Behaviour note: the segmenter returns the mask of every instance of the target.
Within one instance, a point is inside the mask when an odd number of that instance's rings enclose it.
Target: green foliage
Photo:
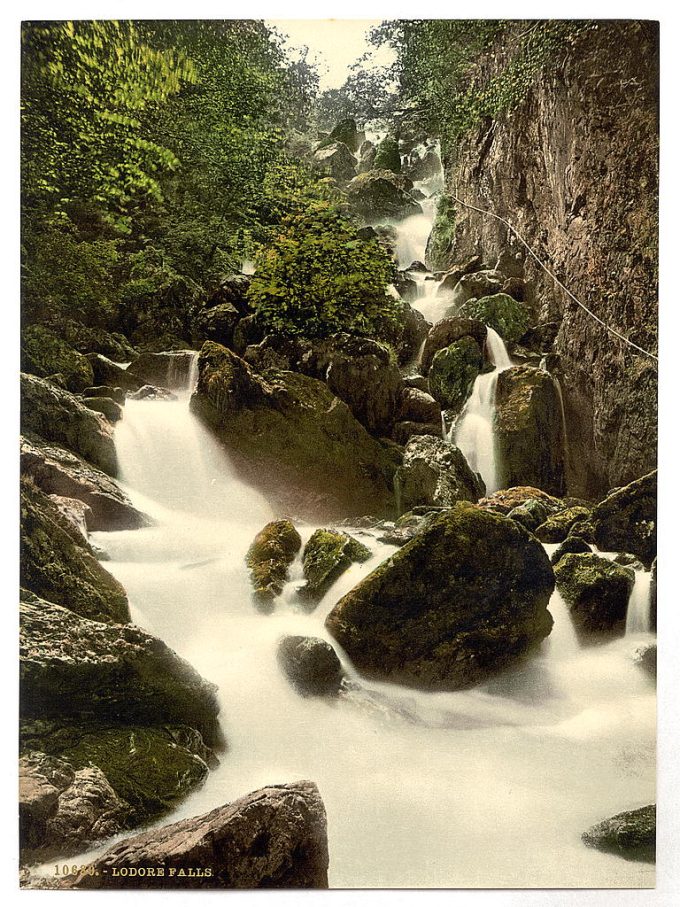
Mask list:
[[[398,173],[401,171],[401,157],[399,153],[398,140],[394,137],[388,134],[378,146],[375,158],[373,164],[373,169],[386,169]]]
[[[454,200],[443,194],[438,200],[434,223],[428,246],[428,256],[433,268],[446,268],[450,263],[450,254],[454,244],[456,223],[456,210]]]
[[[370,123],[386,123],[393,117],[399,98],[394,74],[391,67],[365,67],[360,61],[351,68],[351,73],[341,88],[327,90],[320,95],[315,106],[315,115],[320,128],[330,129],[341,120],[350,117],[363,125]]]
[[[356,227],[331,201],[316,201],[302,211],[288,217],[272,241],[258,256],[256,273],[249,289],[249,298],[258,315],[270,330],[287,335],[325,336],[341,330],[363,335],[373,334],[384,321],[388,323],[396,318],[397,308],[394,300],[387,296],[385,288],[391,277],[392,264],[377,241],[360,241],[356,235]]]

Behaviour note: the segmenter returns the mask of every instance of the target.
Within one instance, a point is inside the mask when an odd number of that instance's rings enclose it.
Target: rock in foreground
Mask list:
[[[329,615],[325,625],[364,674],[419,687],[453,689],[472,685],[486,678],[548,635],[553,622],[546,607],[555,581],[545,550],[523,527],[504,517],[483,511],[469,503],[461,503],[433,519],[423,531],[342,598]]]
[[[586,845],[610,853],[619,855],[627,859],[648,862],[655,862],[656,852],[656,805],[652,804],[635,810],[623,812],[596,824],[582,835],[582,839]]]
[[[316,785],[307,780],[292,784],[266,787],[201,816],[188,819],[129,838],[114,846],[95,862],[94,867],[98,875],[83,875],[68,885],[77,888],[192,889],[327,888],[328,851],[325,809]]]
[[[555,576],[560,593],[568,604],[573,621],[578,630],[585,635],[617,634],[622,636],[625,631],[625,624],[629,598],[634,584],[634,573],[631,569],[623,567],[593,553],[567,553],[554,565]]]

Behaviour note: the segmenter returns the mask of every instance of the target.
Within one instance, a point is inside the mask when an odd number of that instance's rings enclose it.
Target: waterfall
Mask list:
[[[451,429],[451,438],[463,453],[472,471],[480,474],[485,484],[487,495],[499,490],[498,466],[495,445],[494,428],[495,400],[497,383],[500,372],[513,366],[501,336],[488,326],[485,347],[487,356],[495,367],[492,372],[479,375],[475,381],[471,394],[458,421]]]
[[[625,629],[626,635],[650,632],[650,594],[651,572],[642,570],[635,570],[635,582],[631,592],[628,604]]]

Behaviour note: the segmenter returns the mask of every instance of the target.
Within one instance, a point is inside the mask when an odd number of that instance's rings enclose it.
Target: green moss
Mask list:
[[[344,571],[348,569],[352,562],[363,562],[371,557],[371,550],[357,540],[342,532],[336,530],[318,529],[313,534],[305,547],[303,558],[303,568],[306,584],[299,590],[302,596],[309,599],[318,600]]]
[[[493,329],[507,342],[517,342],[529,328],[531,319],[528,309],[523,304],[503,292],[464,303],[460,310],[460,315],[476,319],[482,322]]]
[[[264,600],[271,599],[281,593],[288,574],[288,567],[301,547],[301,539],[298,532],[290,521],[285,519],[268,523],[256,536],[247,553],[246,561],[251,573],[251,580],[257,598]]]
[[[483,361],[479,344],[471,337],[466,336],[436,353],[433,359],[429,374],[429,382],[430,392],[443,407],[459,411],[471,393],[474,383],[482,368]]]
[[[373,169],[386,169],[396,173],[401,172],[401,158],[399,152],[397,139],[392,136],[388,135],[378,144],[376,155],[373,164]]]
[[[75,350],[48,328],[39,324],[32,324],[22,331],[21,354],[21,366],[22,370],[43,378],[55,375],[61,375],[67,388],[72,391],[81,391],[93,384],[93,371],[91,365],[85,356]]]
[[[569,606],[572,618],[578,630],[585,635],[596,635],[616,633],[622,635],[624,631],[628,602],[634,583],[634,572],[593,553],[566,553],[554,567],[555,577],[559,591]]]
[[[550,543],[561,542],[569,535],[574,524],[587,520],[590,516],[591,512],[588,508],[580,506],[566,508],[558,513],[551,516],[536,530],[537,537],[543,542]]]

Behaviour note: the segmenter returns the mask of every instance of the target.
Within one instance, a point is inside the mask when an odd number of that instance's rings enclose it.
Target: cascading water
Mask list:
[[[488,326],[485,347],[487,355],[494,367],[492,372],[479,375],[475,381],[472,391],[459,420],[451,429],[451,438],[463,453],[472,471],[480,474],[485,484],[487,495],[499,489],[498,470],[494,434],[495,397],[499,372],[513,366],[502,338]]]
[[[429,693],[359,679],[335,643],[349,677],[360,680],[364,690],[332,702],[297,696],[277,667],[276,650],[281,635],[293,633],[330,639],[323,624],[328,611],[347,590],[396,550],[364,531],[361,537],[374,553],[368,564],[354,565],[338,580],[312,614],[300,607],[294,590],[301,577],[300,559],[293,565],[290,582],[269,616],[254,608],[244,556],[255,533],[274,515],[261,495],[238,478],[223,451],[190,412],[187,392],[177,401],[129,401],[115,435],[125,488],[136,503],[156,518],[155,526],[134,531],[94,534],[94,540],[111,556],[106,565],[127,588],[135,621],[164,640],[219,687],[222,723],[229,747],[204,785],[157,825],[197,815],[262,786],[308,778],[318,783],[328,814],[331,887],[516,887],[518,883],[549,887],[632,887],[653,885],[653,868],[582,847],[579,833],[601,818],[654,799],[655,696],[653,682],[634,664],[626,638],[593,648],[579,648],[565,606],[556,592],[549,605],[557,624],[538,652],[485,685],[454,693]],[[73,858],[84,864],[104,848]],[[306,539],[314,527],[298,527]]]
[[[629,599],[626,620],[626,635],[644,633],[648,633],[650,629],[650,595],[651,573],[643,570],[635,570],[635,583]]]

